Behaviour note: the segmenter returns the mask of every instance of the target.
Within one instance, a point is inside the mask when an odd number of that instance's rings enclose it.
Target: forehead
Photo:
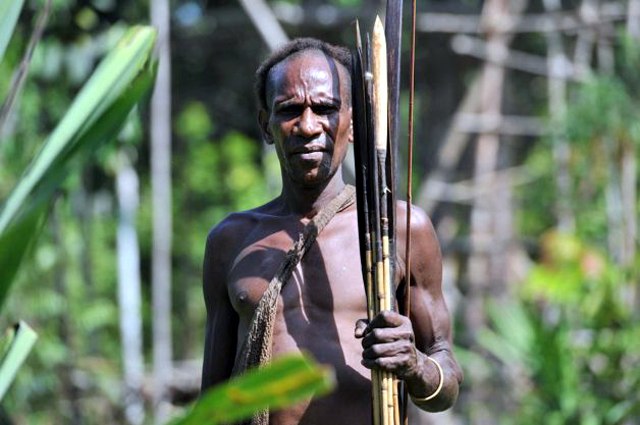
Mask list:
[[[333,58],[319,50],[314,49],[297,52],[278,63],[269,71],[268,77],[266,83],[266,90],[267,98],[271,98],[274,92],[288,89],[299,83],[314,86],[323,86],[329,84],[336,93],[336,95],[339,88],[341,92],[348,87],[348,74],[344,66]]]

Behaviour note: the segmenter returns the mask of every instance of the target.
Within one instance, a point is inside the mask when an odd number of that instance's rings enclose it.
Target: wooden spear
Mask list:
[[[389,129],[387,67],[387,57],[385,35],[381,20],[377,18],[373,28],[372,41],[367,35],[366,58],[363,59],[359,28],[356,24],[357,44],[354,60],[352,84],[355,154],[358,172],[356,177],[358,208],[358,220],[360,232],[361,265],[367,293],[368,315],[370,320],[382,311],[394,309],[393,268],[391,245],[392,232],[390,220],[390,191],[388,187],[389,177],[388,133]],[[400,412],[397,380],[392,373],[372,370],[372,381],[373,421],[374,425],[400,425]]]
[[[388,201],[389,191],[387,184],[388,103],[387,58],[386,42],[383,25],[379,17],[376,17],[373,30],[372,41],[372,72],[373,76],[374,124],[374,133],[378,178],[378,193],[377,206],[379,210],[379,228],[376,236],[377,242],[376,268],[379,272],[376,278],[377,290],[379,301],[379,312],[392,309],[392,284],[390,250]],[[398,399],[394,376],[388,372],[381,373],[382,424],[396,424]]]

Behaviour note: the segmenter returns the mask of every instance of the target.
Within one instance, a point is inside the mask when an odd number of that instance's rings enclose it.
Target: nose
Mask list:
[[[311,107],[306,107],[303,111],[295,128],[297,131],[297,135],[309,138],[319,135],[322,131],[322,126],[317,115],[313,111]]]

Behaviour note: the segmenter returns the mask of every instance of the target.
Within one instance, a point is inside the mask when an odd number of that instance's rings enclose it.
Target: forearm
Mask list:
[[[418,366],[414,372],[404,378],[409,393],[414,403],[423,410],[433,412],[446,410],[454,404],[457,398],[459,390],[459,386],[462,380],[462,374],[449,349],[444,349],[433,353],[429,356],[417,350]]]

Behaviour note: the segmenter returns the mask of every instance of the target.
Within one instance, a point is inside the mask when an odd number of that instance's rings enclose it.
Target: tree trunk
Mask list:
[[[75,213],[78,217],[82,242],[85,249],[81,250],[80,259],[80,271],[84,288],[87,299],[92,300],[96,298],[96,289],[94,275],[94,261],[92,253],[93,239],[93,198],[90,192],[92,183],[92,175],[88,166],[83,171],[82,182],[74,197],[75,199]],[[98,353],[99,344],[97,336],[92,332],[87,338],[88,354],[93,355]]]
[[[628,260],[628,266],[632,266],[635,260],[637,251],[638,229],[637,197],[638,183],[638,169],[636,156],[637,152],[635,146],[630,145],[625,147],[626,151],[623,152],[622,175],[622,189],[625,200],[625,221],[627,228],[627,250],[625,258],[625,264]],[[629,0],[628,8],[627,33],[636,43],[640,42],[640,0]],[[636,282],[632,289],[634,295],[631,297],[632,309],[634,306],[636,311],[640,311],[640,283]],[[637,274],[630,279],[637,279]]]
[[[629,0],[628,4],[627,21],[627,31],[628,35],[635,39],[636,41],[640,40],[640,0]]]
[[[140,263],[139,248],[135,222],[139,201],[139,186],[138,177],[134,169],[126,160],[122,160],[127,162],[119,167],[116,176],[116,188],[119,207],[119,217],[117,235],[118,283],[118,294],[122,357],[124,380],[124,392],[125,416],[129,424],[137,425],[143,423],[145,414],[142,393],[144,370],[141,307]]]
[[[564,53],[562,34],[558,32],[546,32],[548,70],[551,76],[548,80],[549,111],[552,130],[551,134],[553,141],[553,155],[555,163],[555,180],[557,196],[556,212],[557,226],[560,231],[567,232],[573,232],[575,227],[575,220],[571,206],[571,180],[569,169],[570,149],[561,125],[566,113],[566,80],[564,76],[564,65],[567,59]],[[543,0],[544,8],[551,16],[557,16],[561,9],[561,2],[557,0]]]
[[[625,143],[622,154],[621,167],[621,187],[623,214],[624,238],[624,244],[621,262],[624,268],[628,268],[632,266],[636,256],[636,241],[638,236],[637,227],[638,223],[637,206],[637,178],[638,170],[636,156],[636,151],[631,143]]]
[[[66,415],[71,425],[82,425],[82,411],[80,403],[81,397],[80,390],[74,382],[73,377],[74,360],[77,354],[73,327],[68,317],[70,313],[67,309],[60,314],[58,331],[60,340],[66,348],[67,353],[66,358],[61,364],[58,372],[61,388],[61,399],[58,403],[68,403],[68,407],[69,411]],[[53,277],[55,290],[63,301],[68,305],[70,301],[68,291],[67,268],[66,247],[63,241],[60,216],[59,210],[60,202],[56,202],[53,209],[50,220],[55,246],[58,247],[58,256]]]
[[[476,345],[475,338],[481,328],[486,326],[486,300],[490,294],[499,294],[506,295],[506,264],[507,244],[512,235],[511,222],[512,206],[510,205],[509,182],[495,180],[500,148],[500,137],[497,131],[491,130],[479,135],[475,152],[474,184],[476,195],[471,212],[470,235],[471,251],[468,266],[468,287],[465,324],[468,340],[472,347]],[[506,35],[504,29],[511,20],[510,2],[506,0],[488,0],[484,5],[482,15],[483,23],[487,31],[487,53],[490,59],[483,66],[480,94],[480,114],[488,119],[500,123],[502,114],[502,98],[505,75],[505,69],[500,59],[505,57],[510,38]],[[470,406],[475,406],[471,411],[470,423],[483,425],[498,423],[498,411],[504,408],[503,399],[505,395],[491,390],[492,384],[479,378],[472,383]],[[478,197],[477,192],[487,188],[493,188],[490,192]]]
[[[152,274],[153,342],[153,397],[156,422],[160,423],[167,417],[168,409],[165,399],[172,359],[171,314],[171,269],[172,211],[171,169],[171,89],[169,0],[151,0],[151,22],[158,30],[158,47],[159,65],[157,79],[151,104],[151,172],[153,223]]]
[[[595,32],[593,27],[596,23],[597,11],[597,0],[583,0],[579,8],[580,19],[587,24],[583,29],[579,31],[575,46],[574,55],[574,65],[575,71],[581,75],[586,75],[590,73],[593,47],[595,40]]]
[[[617,264],[621,265],[623,259],[625,244],[624,214],[623,197],[621,183],[620,165],[618,159],[618,151],[620,143],[613,135],[606,135],[600,139],[605,154],[605,158],[607,165],[607,180],[605,190],[606,210],[608,225],[608,237],[609,251],[614,260]],[[609,40],[607,39],[605,27],[600,26],[600,32],[597,41],[597,55],[599,72],[604,75],[612,75],[614,71],[614,52]]]

